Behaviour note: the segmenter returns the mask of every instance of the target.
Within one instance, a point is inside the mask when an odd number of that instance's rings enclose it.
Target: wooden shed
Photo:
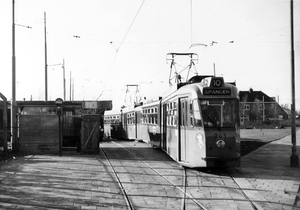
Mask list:
[[[58,115],[21,115],[19,120],[21,125],[19,132],[20,137],[19,144],[19,150],[21,153],[34,154],[50,154],[59,153],[59,132]]]
[[[81,140],[81,153],[99,153],[99,144],[101,136],[100,129],[101,124],[102,120],[101,121],[102,116],[100,115],[82,115]]]

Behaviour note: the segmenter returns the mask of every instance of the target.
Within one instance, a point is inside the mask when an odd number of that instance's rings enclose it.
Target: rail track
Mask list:
[[[244,208],[257,210],[268,209],[268,205],[263,207],[257,202],[263,202],[254,200],[249,193],[253,193],[253,189],[245,188],[239,184],[239,181],[234,177],[230,171],[223,169],[214,169],[214,171],[209,171],[202,169],[196,170],[179,166],[176,162],[169,160],[160,161],[155,157],[152,159],[146,158],[142,150],[147,150],[141,147],[142,143],[134,143],[136,147],[132,147],[132,143],[125,142],[119,143],[111,141],[107,147],[101,147],[101,150],[110,166],[115,177],[122,191],[128,209],[150,208],[151,209],[204,209],[244,209]]]

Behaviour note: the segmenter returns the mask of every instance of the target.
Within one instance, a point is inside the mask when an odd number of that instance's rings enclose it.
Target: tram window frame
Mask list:
[[[141,123],[144,124],[145,122],[144,123],[145,119],[145,110],[143,108],[141,118]]]
[[[170,126],[171,126],[171,120],[170,107],[170,101],[167,105],[167,125]]]
[[[191,99],[189,106],[190,104],[189,108],[190,116],[190,127],[194,127],[194,123],[193,108],[193,104],[191,103],[193,103]]]
[[[142,113],[145,113],[142,116],[143,121],[141,122],[145,124],[156,125],[158,124],[157,117],[157,112],[158,108],[156,107],[151,107],[143,109]]]
[[[166,113],[167,121],[166,119],[167,123],[167,126],[176,127],[177,125],[177,118],[178,120],[177,113],[177,105],[176,101],[171,101],[169,102],[168,102],[166,107],[167,107]],[[158,122],[158,120],[156,117],[156,122]],[[156,115],[157,117],[157,112]]]
[[[130,112],[132,113],[128,113],[127,116],[127,124],[130,125],[135,124],[136,120],[135,117],[135,112]]]
[[[202,112],[200,105],[201,104],[200,99],[192,99],[190,105],[190,127],[203,127],[203,120],[201,110]],[[197,110],[197,114],[196,112]]]
[[[170,107],[170,102],[168,102],[167,105],[167,126],[171,126],[171,120]]]
[[[181,118],[180,126],[186,127],[188,126],[187,115],[188,115],[187,110],[188,106],[187,105],[187,101],[188,100],[184,99],[180,101],[181,108],[180,115],[181,113],[180,120]]]
[[[223,101],[223,103],[222,104],[218,103],[214,103],[219,101],[216,99],[210,98],[211,99],[204,100],[200,100],[200,107],[201,109],[204,127],[209,127],[228,128],[232,128],[236,127],[239,123],[238,116],[238,106],[237,99],[232,98],[228,98],[218,99]],[[206,115],[203,115],[204,114],[204,110],[206,110]],[[208,119],[203,119],[207,115]]]
[[[174,126],[177,126],[178,124],[178,108],[177,103],[178,102],[174,101],[174,113],[173,113],[175,118],[174,121],[175,122]]]
[[[134,111],[132,114],[132,124],[135,124],[136,122],[136,117],[134,116],[136,116]]]

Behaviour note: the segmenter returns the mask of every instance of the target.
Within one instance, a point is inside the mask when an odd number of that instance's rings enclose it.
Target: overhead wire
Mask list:
[[[145,2],[145,0],[143,0],[134,17],[125,34],[123,38],[118,47],[119,48],[114,48],[116,52],[115,53],[115,54],[112,65],[109,71],[108,79],[106,79],[106,82],[104,86],[105,87],[107,82],[111,75],[117,56],[118,53],[125,41],[133,25],[143,6]],[[245,37],[238,39],[227,41],[225,42],[228,43],[232,43],[239,42],[243,40],[248,39],[255,37],[260,36],[278,31],[287,29],[288,27],[284,28],[278,29],[271,31],[269,31],[264,33],[253,35],[254,36]],[[193,29],[193,15],[192,10],[193,4],[192,0],[190,0],[190,30],[191,36],[190,34],[191,44],[192,47],[193,43],[193,35],[192,37]],[[150,78],[154,77],[156,75],[161,72],[161,70],[165,68],[166,67],[163,67],[152,75]],[[150,43],[148,44],[155,43],[160,43],[160,42],[128,42],[131,43]],[[101,96],[102,96],[103,92],[103,90],[97,98],[96,101],[98,101]],[[145,80],[139,83],[140,84],[147,82],[145,81],[149,81],[149,78],[148,77],[147,80]],[[206,47],[209,45],[205,44],[201,44]],[[186,50],[186,51],[190,49],[191,47],[190,48]],[[165,43],[166,42],[162,42],[161,43]],[[298,26],[299,24],[295,25]],[[187,42],[185,41],[184,41],[182,42]]]
[[[273,30],[272,30],[262,33],[257,34],[250,36],[244,37],[237,39],[231,41],[231,43],[235,43],[237,41],[239,42],[243,40],[249,39],[260,36],[264,36],[262,35],[273,33],[278,31],[285,30],[289,29],[289,27],[283,27],[285,28],[281,28]],[[299,26],[300,24],[296,24],[293,26]],[[260,41],[263,42],[267,42],[265,41]]]
[[[143,1],[140,6],[135,16],[134,17],[134,18],[125,34],[119,46],[116,50],[114,58],[110,69],[109,72],[108,76],[104,85],[103,90],[100,94],[95,101],[96,103],[102,95],[112,72],[113,68],[115,64],[116,59],[119,51],[127,36],[136,19],[138,15],[141,10],[141,9],[144,4],[145,0],[143,0]]]
[[[117,50],[117,51],[120,50],[121,47],[128,34],[130,30],[138,15],[145,1],[146,0],[143,0],[143,1],[138,10],[135,16],[128,29],[119,46]]]

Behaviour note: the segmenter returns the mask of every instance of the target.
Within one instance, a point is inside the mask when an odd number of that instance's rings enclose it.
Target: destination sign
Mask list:
[[[203,95],[231,95],[231,89],[218,89],[207,88],[203,89]]]

